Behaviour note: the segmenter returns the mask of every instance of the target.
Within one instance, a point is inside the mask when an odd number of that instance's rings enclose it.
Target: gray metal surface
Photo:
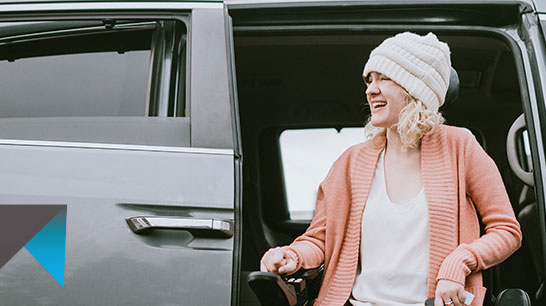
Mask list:
[[[106,11],[116,9],[151,10],[185,10],[197,8],[214,9],[221,9],[224,5],[220,2],[215,1],[199,2],[177,2],[179,1],[165,2],[135,1],[129,2],[101,1],[90,1],[86,2],[72,1],[58,1],[54,2],[46,1],[24,1],[0,1],[0,12],[34,12],[38,11],[47,12],[55,12],[68,10],[87,11]]]
[[[173,3],[188,3],[194,5],[199,5],[199,3],[221,3],[223,0],[162,0],[156,2]],[[0,4],[9,3],[51,3],[51,0],[0,0]],[[101,3],[116,2],[109,0],[89,0],[88,2],[103,2]],[[57,0],[55,2],[61,3],[74,2],[78,2],[73,0]],[[133,0],[130,2],[143,3],[149,3],[149,0]]]
[[[423,5],[440,4],[444,5],[463,4],[477,4],[484,5],[505,4],[518,4],[529,9],[534,7],[533,0],[452,0],[448,1],[442,0],[414,0],[412,1],[398,0],[319,0],[223,0],[229,8],[244,8],[265,7],[269,7],[273,8],[278,7],[298,7],[321,6],[335,6],[364,5]],[[545,1],[543,0],[535,0],[535,2],[540,1]]]
[[[523,36],[524,41],[518,39],[518,43],[522,50],[527,50],[527,52],[522,52],[525,68],[525,75],[528,85],[531,101],[530,108],[531,112],[526,114],[526,119],[531,145],[531,153],[534,162],[533,169],[537,199],[538,216],[544,216],[546,209],[546,200],[544,197],[546,189],[546,180],[543,172],[546,167],[546,153],[544,149],[544,141],[543,130],[541,130],[541,120],[544,120],[544,114],[541,114],[540,109],[544,109],[546,98],[546,47],[544,35],[544,28],[541,29],[539,25],[540,21],[536,14],[526,14],[522,16]],[[540,230],[539,234],[542,250],[546,249],[546,233]],[[539,228],[543,229],[546,228],[546,221],[542,218],[538,218],[539,222]],[[546,268],[545,264],[543,273],[541,274],[544,275]],[[515,32],[512,36],[516,37]]]
[[[0,293],[2,305],[205,305],[226,305],[231,298],[232,262],[233,238],[204,238],[193,236],[187,231],[158,230],[147,236],[136,235],[129,228],[124,219],[137,215],[180,217],[202,219],[233,220],[233,176],[233,156],[226,155],[52,147],[0,145],[0,204],[59,203],[68,205],[65,280],[65,288],[60,286],[24,248],[0,270]]]
[[[192,220],[221,220],[230,224],[234,221],[235,177],[231,130],[231,115],[229,111],[227,72],[225,68],[224,76],[215,79],[205,72],[187,79],[197,84],[210,82],[211,87],[202,86],[187,100],[195,105],[196,115],[188,118],[126,118],[106,117],[1,119],[0,149],[0,204],[68,204],[65,276],[65,287],[61,287],[24,248],[0,270],[0,305],[228,305],[232,299],[234,237],[199,235],[183,229],[155,229],[148,235],[136,235],[128,226],[126,219],[135,216],[144,216]],[[23,20],[21,14],[31,14],[38,17],[68,19],[74,14],[81,18],[86,14],[116,16],[116,12],[153,19],[153,11],[171,16],[178,13],[187,15],[196,7],[203,15],[222,16],[209,28],[209,19],[196,27],[200,31],[194,44],[201,48],[218,47],[219,30],[224,36],[223,3],[110,2],[66,3],[0,4],[0,17],[4,20]],[[215,57],[212,61],[196,49],[198,61],[188,56],[189,62],[199,69],[209,63],[220,69],[228,65],[224,41],[224,47],[206,54]],[[206,129],[197,133],[196,142],[192,144],[191,130]],[[225,232],[225,224],[221,222],[215,227]],[[212,32],[216,32],[210,38],[198,38]],[[189,18],[199,19],[197,12]],[[207,108],[216,108],[209,115]],[[189,32],[194,24],[188,24]]]
[[[163,146],[175,146],[190,147],[190,118],[129,117],[50,117],[46,118],[0,118],[0,139],[46,140],[51,141],[84,142]]]
[[[537,11],[542,13],[546,13],[546,0],[533,0],[534,3]]]
[[[190,86],[190,116],[192,120],[192,146],[222,148],[233,148],[233,129],[231,120],[230,91],[228,84],[228,77],[229,73],[227,59],[228,51],[224,18],[224,10],[194,9],[192,13],[192,20],[189,40],[191,45]]]
[[[55,141],[23,140],[15,139],[0,139],[0,144],[4,145],[13,146],[45,147],[76,148],[101,149],[133,151],[154,152],[190,153],[195,154],[218,155],[226,155],[231,156],[234,154],[233,150],[225,149],[194,148],[188,147],[159,146],[141,145],[114,144],[96,143],[75,142]]]

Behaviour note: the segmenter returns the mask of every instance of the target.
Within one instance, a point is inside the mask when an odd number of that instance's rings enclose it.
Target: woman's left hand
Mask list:
[[[464,292],[464,287],[460,284],[456,282],[448,280],[443,279],[438,281],[436,289],[434,306],[445,306],[443,305],[452,306],[465,306],[464,301],[465,303],[466,296]]]

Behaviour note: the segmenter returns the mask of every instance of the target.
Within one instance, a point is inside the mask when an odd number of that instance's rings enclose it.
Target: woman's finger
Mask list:
[[[464,290],[459,290],[457,293],[459,299],[461,303],[461,305],[466,305],[465,303],[466,299],[466,295]]]
[[[264,254],[262,258],[260,267],[261,271],[266,272],[275,272],[276,268],[273,260],[274,258],[274,253],[275,253],[274,249],[270,249]]]
[[[456,282],[449,280],[445,280],[443,279],[438,281],[436,289],[436,296],[443,300],[437,304],[435,302],[435,306],[463,306],[464,299],[459,298],[464,296],[464,286]]]
[[[268,250],[264,255],[260,263],[260,270],[264,272],[271,272],[279,274],[284,272],[279,271],[281,270],[279,269],[287,264],[287,258],[289,258],[286,253],[287,251],[279,247]]]
[[[297,262],[292,259],[288,256],[285,261],[285,265],[279,268],[279,273],[285,274],[290,274],[294,272],[295,272],[297,266]]]
[[[434,306],[444,306],[443,298],[438,295],[436,295],[434,301]]]
[[[280,267],[285,265],[285,251],[279,248],[272,250],[271,262],[277,272]]]
[[[270,258],[264,258],[261,263],[262,269],[261,267],[261,271],[266,272],[274,272],[275,268],[272,264],[270,260]]]
[[[457,306],[464,306],[464,305],[460,300],[456,291],[454,295],[453,293],[450,297],[450,299],[451,299],[453,303],[452,305]]]

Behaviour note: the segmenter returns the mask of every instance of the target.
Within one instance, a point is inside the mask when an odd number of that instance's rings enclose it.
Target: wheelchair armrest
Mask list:
[[[295,273],[289,276],[295,278],[301,278],[307,280],[316,279],[314,278],[321,277],[324,269],[324,265],[322,263],[319,267],[312,269],[301,269],[299,270]]]
[[[248,279],[248,283],[260,302],[261,306],[272,306],[276,305],[283,306],[293,306],[297,304],[297,295],[294,286],[288,285],[277,273],[254,271],[249,274]]]
[[[324,269],[323,264],[317,268],[306,270],[302,269],[291,275],[278,275],[273,273],[256,271],[249,274],[248,281],[249,285],[252,289],[260,302],[261,306],[294,306],[305,305],[309,299],[315,298],[318,294],[322,274]]]

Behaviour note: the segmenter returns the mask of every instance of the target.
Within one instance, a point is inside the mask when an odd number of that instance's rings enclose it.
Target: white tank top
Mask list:
[[[360,249],[360,261],[350,301],[352,305],[359,306],[381,305],[382,306],[423,305],[426,298],[429,255],[428,230],[428,208],[423,188],[414,199],[402,204],[393,203],[389,198],[386,191],[384,168],[384,153],[381,153],[376,169],[362,218],[362,229]]]

